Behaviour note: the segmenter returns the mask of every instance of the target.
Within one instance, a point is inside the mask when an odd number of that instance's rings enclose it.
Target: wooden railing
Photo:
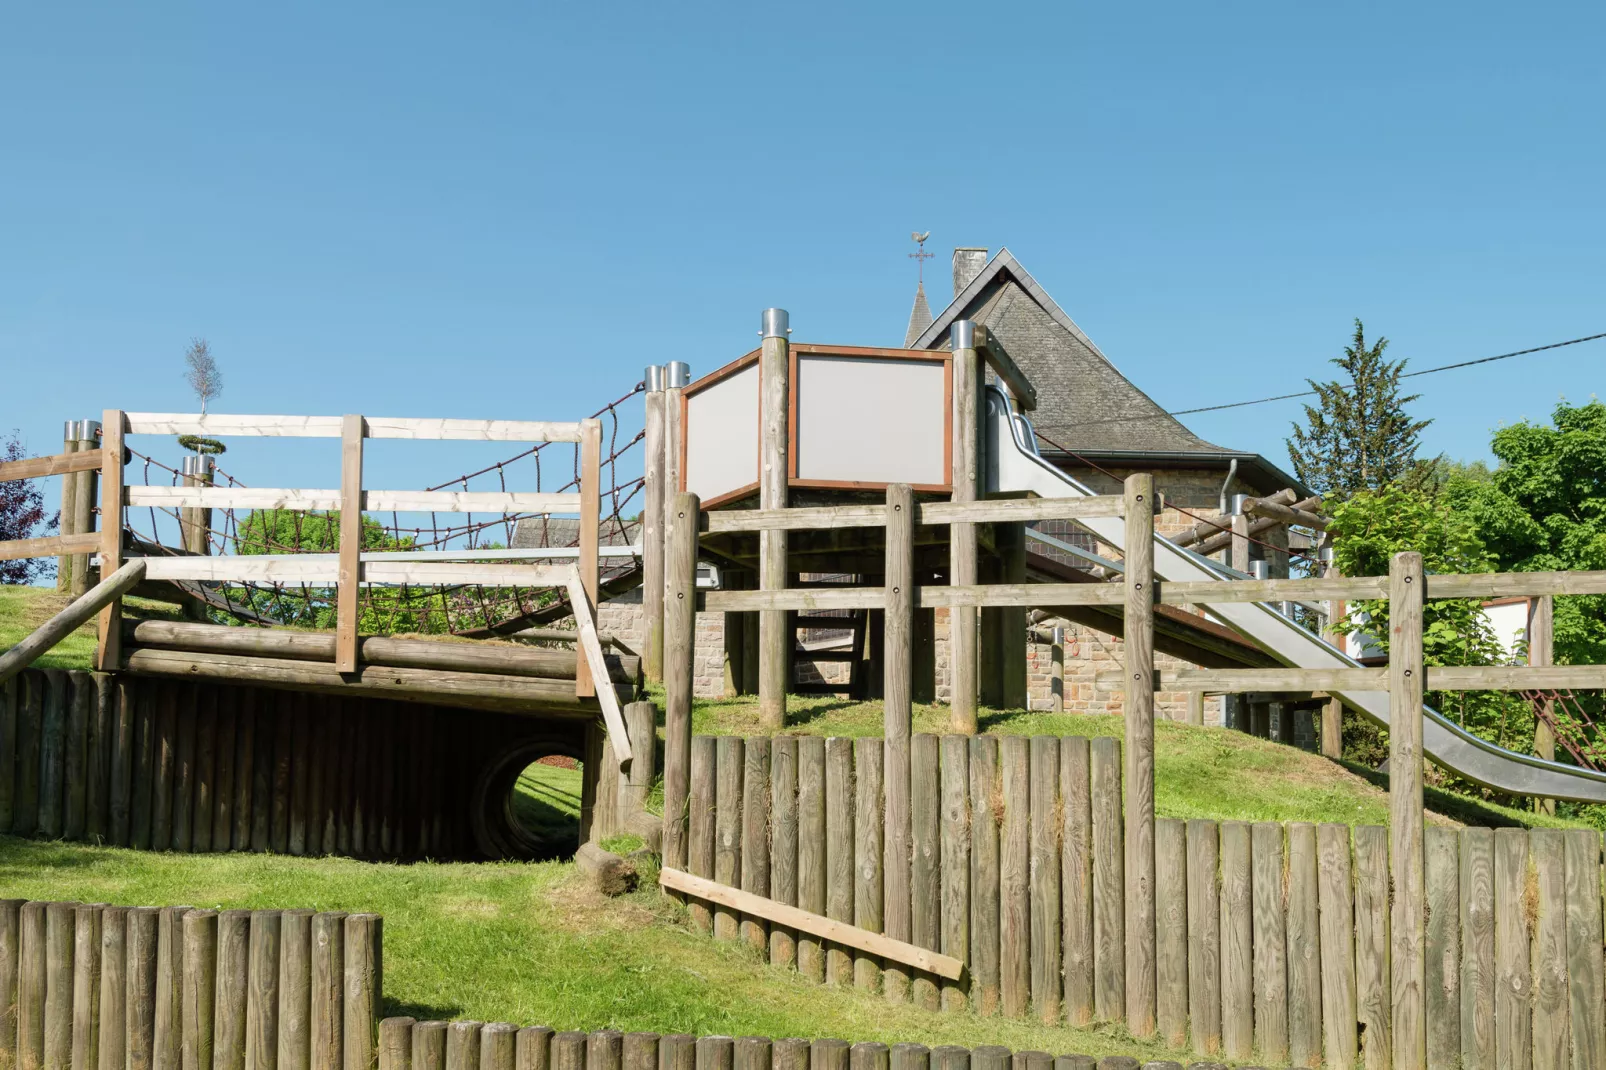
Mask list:
[[[122,563],[122,520],[125,507],[177,509],[276,509],[331,512],[340,516],[338,553],[160,557],[145,559],[148,578],[174,581],[292,583],[334,586],[336,614],[334,665],[344,675],[359,672],[359,587],[368,583],[553,587],[566,591],[573,608],[581,657],[574,673],[576,698],[597,697],[617,756],[625,760],[631,753],[616,695],[611,685],[594,621],[599,579],[601,422],[596,419],[568,422],[263,415],[136,413],[106,410],[102,453],[116,460],[104,466],[103,525],[99,546],[103,569],[114,570]],[[341,441],[341,486],[331,489],[192,486],[165,487],[125,485],[123,440],[129,434],[335,438]],[[577,443],[580,451],[580,489],[570,493],[383,490],[364,486],[364,442],[370,438]],[[571,513],[579,515],[579,553],[573,564],[547,565],[465,560],[421,560],[405,551],[380,553],[361,551],[362,514],[367,511]],[[104,671],[120,668],[120,607],[115,600],[102,613],[96,665]]]
[[[0,483],[19,480],[63,476],[64,482],[61,522],[64,532],[60,535],[0,541],[0,561],[58,556],[60,586],[77,596],[88,589],[88,555],[100,550],[101,538],[93,529],[93,479],[85,473],[100,473],[104,463],[104,449],[93,448],[0,463]],[[75,445],[70,438],[66,445]],[[81,561],[83,568],[74,567]]]

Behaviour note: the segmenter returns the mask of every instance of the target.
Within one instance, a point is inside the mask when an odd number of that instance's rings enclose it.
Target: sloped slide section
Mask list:
[[[1425,711],[1424,750],[1434,762],[1456,774],[1491,789],[1507,793],[1595,803],[1606,802],[1606,775],[1509,751],[1471,735],[1430,708]],[[985,483],[988,493],[1028,491],[1047,498],[1089,496],[1094,492],[1039,457],[1029,425],[1023,417],[1012,415],[1002,391],[990,386],[986,390]],[[1248,639],[1284,665],[1307,668],[1358,668],[1356,661],[1264,603],[1228,603],[1206,606],[1209,615]],[[1156,575],[1172,582],[1228,579],[1232,576],[1207,559],[1178,547],[1157,535],[1154,552]],[[1350,691],[1340,695],[1347,704],[1385,728],[1389,725],[1389,697],[1387,691]],[[1102,540],[1118,548],[1122,546],[1125,525],[1117,518],[1078,521]]]

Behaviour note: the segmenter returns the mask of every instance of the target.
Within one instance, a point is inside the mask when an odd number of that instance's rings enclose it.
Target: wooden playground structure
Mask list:
[[[1169,541],[1155,537],[1160,501],[1149,474],[1127,476],[1120,494],[1043,494],[1005,472],[1034,458],[1000,452],[1034,407],[1034,391],[994,334],[961,320],[943,352],[792,345],[784,311],[766,311],[760,348],[693,384],[646,380],[640,547],[620,587],[640,583],[647,638],[638,658],[600,635],[603,436],[597,419],[568,423],[106,413],[100,437],[66,454],[0,467],[0,479],[98,472],[102,529],[0,546],[0,555],[67,556],[81,598],[0,660],[0,700],[31,733],[12,761],[44,771],[12,796],[5,829],[185,850],[265,849],[387,858],[529,855],[495,811],[515,770],[541,749],[582,759],[587,774],[582,837],[592,843],[638,817],[657,762],[652,707],[634,702],[641,679],[664,685],[662,885],[688,902],[694,923],[810,977],[930,1008],[1124,1026],[1211,1054],[1309,1066],[1591,1066],[1606,1063],[1600,835],[1591,831],[1424,828],[1425,691],[1602,687],[1602,666],[1426,667],[1421,616],[1426,599],[1606,593],[1606,572],[1427,576],[1417,554],[1397,555],[1387,578],[1165,579],[1156,564],[1239,547],[1262,524],[1313,523],[1312,501],[1269,500]],[[1157,688],[1201,693],[1305,692],[1378,699],[1389,718],[1389,827],[1157,820],[1154,728]],[[1091,624],[1121,638],[1122,660],[1102,684],[1123,694],[1123,739],[978,736],[982,707],[1023,707],[1028,622],[1033,611]],[[306,436],[341,439],[342,486],[332,490],[129,484],[126,435]],[[378,437],[572,443],[578,454],[574,491],[377,490],[363,486],[363,442]],[[366,585],[556,590],[477,621],[462,634],[504,635],[572,613],[574,652],[360,634]],[[801,628],[850,626],[884,718],[881,738],[827,740],[782,736]],[[1235,606],[1387,598],[1391,607],[1388,667],[1301,667],[1230,616]],[[122,619],[118,600],[150,583],[189,584],[205,599],[247,583],[315,586],[333,592],[334,634]],[[571,564],[557,550],[364,550],[363,513],[406,510],[578,515]],[[206,510],[329,511],[341,519],[335,550],[211,556],[198,541],[172,552],[131,535],[123,521],[128,508],[172,509],[189,531],[207,531]],[[760,738],[692,736],[697,613],[725,613],[728,648],[767,730]],[[1122,552],[1113,570],[1055,569],[1028,550],[1027,524],[1075,521]],[[21,671],[45,648],[98,613],[97,674]],[[947,614],[950,733],[912,735],[912,705],[935,695],[937,610]],[[1156,653],[1177,654],[1199,668],[1157,670]],[[1534,759],[1547,784],[1572,774]],[[88,586],[88,553],[99,553],[99,584]]]

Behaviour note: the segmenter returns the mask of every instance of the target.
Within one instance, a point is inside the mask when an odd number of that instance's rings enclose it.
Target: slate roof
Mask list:
[[[522,549],[577,546],[579,537],[579,521],[575,518],[537,516],[522,519],[517,522],[511,543],[512,547]],[[638,520],[622,521],[605,517],[599,529],[599,546],[632,545],[639,541],[641,524]]]
[[[918,337],[905,344],[911,348],[937,349],[949,346],[949,328],[956,319],[969,318],[992,330],[1037,389],[1038,408],[1030,414],[1034,425],[1050,439],[1071,451],[1102,461],[1127,462],[1142,461],[1215,468],[1239,459],[1241,472],[1265,492],[1287,486],[1302,489],[1302,484],[1260,455],[1217,445],[1197,436],[1124,375],[1006,248],[1001,250]],[[1056,452],[1044,444],[1045,454]]]
[[[923,287],[923,279],[917,287],[917,292],[911,312],[904,343],[904,348],[910,348],[921,335],[934,321]]]

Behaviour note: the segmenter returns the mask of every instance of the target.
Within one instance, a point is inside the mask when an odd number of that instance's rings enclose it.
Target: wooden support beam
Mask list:
[[[767,310],[759,360],[761,406],[760,425],[760,507],[769,510],[783,510],[788,503],[790,404],[789,343],[786,332],[787,316],[783,311]],[[762,609],[759,624],[759,720],[768,729],[779,729],[784,723],[791,654],[794,638],[782,609]],[[788,533],[784,530],[760,531],[759,587],[765,593],[786,589]]]
[[[978,323],[975,327],[976,348],[1005,385],[1022,410],[1031,411],[1037,407],[1037,393],[1032,383],[1007,352],[995,333],[985,326]]]
[[[1001,523],[1117,517],[1121,514],[1122,500],[1118,495],[1059,498],[1027,498],[916,503],[913,507],[915,524],[936,526],[963,523]],[[705,530],[711,533],[727,533],[784,530],[826,530],[881,527],[885,522],[885,509],[878,505],[847,505],[717,511],[705,514]]]
[[[590,695],[580,694],[577,686],[576,697],[582,699],[595,695],[599,702],[615,762],[622,763],[630,760],[632,751],[625,723],[615,690],[610,686],[596,687],[590,683],[595,680],[609,681],[609,669],[598,636],[595,621],[595,609],[582,577],[574,574],[569,581],[568,590],[579,635],[577,650],[584,656],[577,661],[576,680],[584,668]],[[601,783],[611,783],[609,777],[617,777],[617,763],[614,769],[603,769]]]
[[[121,410],[108,409],[103,412],[102,442],[103,456],[101,527],[101,576],[109,578],[122,568],[122,534],[124,515],[124,436],[126,416]],[[110,671],[119,665],[121,649],[121,599],[113,598],[100,612],[95,666],[100,672]]]
[[[1423,715],[1424,675],[1423,642],[1424,568],[1419,552],[1394,554],[1390,567],[1389,772],[1391,906],[1390,933],[1391,1008],[1394,1066],[1403,1070],[1418,1070],[1426,1065],[1426,919],[1423,790]]]
[[[71,603],[0,656],[0,684],[14,676],[94,616],[105,607],[112,604],[144,577],[144,561],[137,560],[129,562],[113,572],[88,592]]]
[[[598,550],[600,506],[601,422],[593,418],[582,421],[582,434],[579,449],[581,493],[579,528],[579,557],[577,565],[577,580],[588,608],[586,613],[594,644],[596,629],[592,614],[598,598],[600,579]],[[582,658],[577,666],[576,681],[576,696],[583,698],[596,694],[589,658]],[[580,607],[575,604],[577,626],[584,630],[580,622]],[[616,755],[623,761],[629,754],[618,754],[616,741]],[[621,719],[619,735],[623,734]],[[610,736],[615,734],[610,724]]]
[[[665,393],[661,390],[648,390],[644,396],[644,472],[645,498],[640,539],[642,543],[642,586],[646,633],[644,656],[647,682],[654,684],[662,683],[663,655],[665,525],[666,474],[664,460],[665,438]]]
[[[979,443],[982,378],[973,322],[963,319],[953,324],[952,391],[951,501],[957,506],[976,501],[980,484]],[[979,614],[972,605],[955,605],[949,612],[951,729],[957,733],[974,735],[977,730],[977,708],[979,697]],[[971,587],[979,582],[979,563],[976,525],[972,522],[955,522],[950,529],[949,583],[956,587]]]
[[[907,740],[911,734],[914,615],[914,602],[913,493],[910,485],[901,483],[888,486],[886,505],[886,555],[884,597],[884,738],[888,741]]]
[[[348,415],[343,418],[342,429],[339,568],[337,595],[336,670],[343,673],[355,672],[357,668],[361,566],[359,558],[362,538],[363,497],[362,489],[364,425],[361,415]]]
[[[75,450],[58,454],[11,461],[0,462],[0,483],[24,479],[37,478],[100,470],[103,464],[103,451],[98,447],[88,450]]]
[[[76,554],[96,552],[101,548],[103,537],[101,533],[92,531],[80,534],[36,537],[27,539],[0,541],[0,560],[9,560],[56,556],[68,556]]]
[[[957,980],[963,975],[964,965],[959,959],[758,895],[705,879],[666,865],[660,872],[660,882],[664,887],[703,899],[852,949],[895,961],[949,980]]]
[[[128,434],[192,435],[215,437],[250,436],[344,438],[344,417],[271,415],[128,413]],[[579,442],[583,433],[581,423],[498,420],[468,420],[425,418],[368,417],[368,438],[542,442]]]
[[[1200,691],[1208,693],[1377,691],[1387,689],[1387,668],[1319,668],[1311,669],[1277,667],[1269,668],[1188,669],[1160,671],[1156,679],[1161,690]],[[1424,671],[1427,691],[1522,691],[1544,689],[1598,689],[1606,678],[1606,665],[1535,666],[1491,666],[1427,666]],[[1123,673],[1103,671],[1095,676],[1095,687],[1114,691],[1125,684]]]
[[[164,509],[195,508],[238,509],[282,509],[300,511],[335,510],[344,506],[344,489],[263,488],[259,487],[187,487],[136,486],[128,488],[127,505]],[[572,492],[431,491],[405,490],[368,490],[362,493],[361,505],[367,511],[426,511],[450,513],[484,512],[504,514],[517,513],[577,513],[581,506],[581,494]]]
[[[1319,531],[1326,531],[1329,522],[1327,517],[1298,507],[1285,505],[1272,500],[1262,499],[1252,499],[1245,503],[1244,510],[1248,515],[1276,520],[1281,524],[1312,528]]]
[[[674,496],[666,549],[666,575],[669,586],[665,607],[664,670],[665,695],[664,820],[663,845],[665,865],[682,870],[688,865],[688,806],[691,766],[691,714],[695,651],[695,586],[700,502],[697,495],[681,491]]]
[[[1126,921],[1125,934],[1126,1018],[1128,1028],[1138,1037],[1152,1036],[1156,1029],[1157,985],[1154,766],[1154,588],[1152,475],[1138,472],[1125,479],[1125,624],[1123,651],[1125,675],[1124,744]]]

